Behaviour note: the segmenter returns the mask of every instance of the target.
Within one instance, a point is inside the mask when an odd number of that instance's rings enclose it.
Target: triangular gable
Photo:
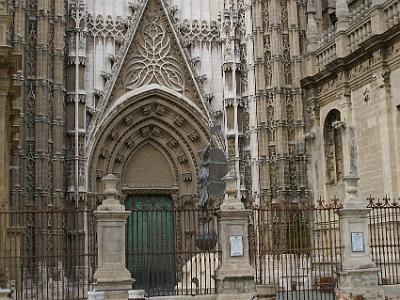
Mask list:
[[[93,129],[101,119],[106,109],[118,98],[127,92],[131,91],[143,86],[155,83],[180,93],[190,100],[205,113],[211,124],[211,117],[193,71],[189,63],[188,53],[182,46],[163,0],[145,0],[139,11],[135,14],[135,22],[127,33],[126,42],[121,48],[120,53],[112,71],[113,76],[107,81],[104,93],[98,105],[96,114],[89,129]]]

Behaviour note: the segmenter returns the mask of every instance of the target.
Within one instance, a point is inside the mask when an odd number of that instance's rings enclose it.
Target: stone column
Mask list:
[[[218,212],[219,246],[222,253],[221,265],[216,273],[218,300],[227,299],[231,300],[240,299],[253,299],[255,292],[254,269],[250,264],[249,252],[248,233],[249,217],[252,210],[246,210],[243,204],[237,199],[237,179],[235,175],[228,175],[222,179],[225,181],[226,185],[225,199]]]
[[[383,291],[378,285],[378,271],[371,257],[369,245],[369,232],[368,227],[369,219],[368,215],[370,210],[366,208],[366,203],[360,200],[358,196],[357,183],[359,179],[357,176],[346,176],[344,179],[346,197],[345,195],[344,208],[339,211],[340,219],[340,230],[342,246],[342,267],[339,273],[339,287],[340,293],[349,299],[353,299],[352,297],[362,296],[367,300],[374,300],[383,299]]]
[[[105,186],[104,194],[106,198],[94,213],[98,222],[97,228],[98,232],[98,268],[94,275],[96,281],[95,288],[96,290],[105,292],[105,299],[127,299],[129,290],[131,290],[133,281],[130,272],[126,269],[125,260],[125,228],[126,222],[129,212],[125,211],[125,207],[121,205],[117,197],[118,193],[117,186],[119,179],[113,175],[106,175],[102,180]]]

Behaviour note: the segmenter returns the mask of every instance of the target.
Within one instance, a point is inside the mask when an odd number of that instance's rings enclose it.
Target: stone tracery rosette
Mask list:
[[[132,90],[141,86],[156,82],[162,85],[178,91],[183,91],[184,87],[184,76],[181,71],[180,64],[173,52],[171,41],[166,29],[161,25],[162,21],[159,15],[144,16],[143,30],[138,38],[138,45],[131,58],[125,67],[123,81],[123,85],[126,90]]]

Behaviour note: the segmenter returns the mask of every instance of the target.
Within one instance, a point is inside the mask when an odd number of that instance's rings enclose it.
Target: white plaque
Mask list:
[[[243,256],[243,236],[239,235],[237,236],[230,236],[230,256],[233,257],[238,257]]]
[[[351,238],[352,252],[364,252],[364,237],[362,232],[352,232],[351,234]]]

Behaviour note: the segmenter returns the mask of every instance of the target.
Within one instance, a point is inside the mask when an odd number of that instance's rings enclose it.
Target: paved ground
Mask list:
[[[334,294],[332,293],[322,293],[319,291],[289,291],[287,292],[280,292],[278,295],[278,300],[335,300]]]

